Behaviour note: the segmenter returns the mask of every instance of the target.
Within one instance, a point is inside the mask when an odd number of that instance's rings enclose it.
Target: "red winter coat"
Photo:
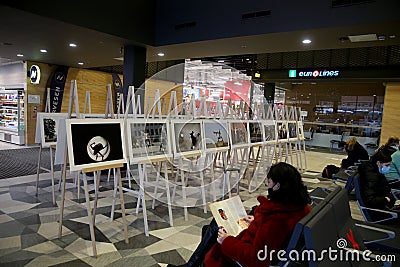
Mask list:
[[[284,204],[268,200],[266,197],[260,196],[257,199],[261,204],[254,210],[254,220],[247,229],[242,231],[237,237],[227,236],[221,245],[217,243],[212,247],[205,257],[204,263],[206,267],[221,267],[236,266],[232,259],[238,262],[245,267],[262,266],[269,266],[272,260],[268,258],[262,261],[257,259],[257,253],[261,250],[264,252],[259,253],[260,257],[265,257],[265,247],[266,245],[268,255],[271,250],[275,250],[275,254],[273,254],[273,259],[276,259],[278,250],[284,249],[293,231],[295,224],[310,211],[310,206],[304,206]]]

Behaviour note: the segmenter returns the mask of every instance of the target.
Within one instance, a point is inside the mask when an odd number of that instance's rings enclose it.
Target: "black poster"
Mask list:
[[[118,74],[114,73],[112,73],[113,86],[114,94],[114,113],[117,113],[118,109],[118,106],[119,100],[122,96],[123,98],[123,87],[122,82]],[[122,112],[122,108],[121,106],[121,110]]]
[[[93,163],[99,163],[99,165],[105,165],[100,163],[111,161],[124,159],[121,135],[121,128],[119,123],[98,123],[93,124],[71,124],[71,131],[73,151],[74,163],[76,165],[81,165]]]
[[[68,72],[69,67],[67,66],[58,66],[51,77],[50,84],[49,89],[50,87],[50,112],[56,113],[57,112],[61,112],[62,101],[66,79]]]

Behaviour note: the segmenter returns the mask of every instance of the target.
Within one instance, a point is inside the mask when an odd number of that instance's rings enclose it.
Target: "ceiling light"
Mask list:
[[[308,44],[312,42],[312,41],[308,39],[305,39],[301,42],[304,44]]]
[[[380,35],[379,37],[378,35],[378,40],[383,41],[386,39],[385,35]]]
[[[394,35],[389,35],[390,40],[391,39],[393,39],[397,36],[393,34]]]
[[[224,60],[218,60],[218,63],[224,63]]]
[[[40,52],[45,53],[47,53],[47,50],[45,49],[41,49]]]
[[[162,52],[159,52],[157,55],[162,57],[162,56],[166,55]]]
[[[84,63],[83,62],[79,62],[78,65],[84,65]]]
[[[355,42],[372,41],[377,41],[378,39],[376,34],[365,34],[361,35],[356,35],[348,36],[348,37],[351,42]]]
[[[17,54],[17,57],[23,57],[23,54]]]
[[[72,47],[76,47],[78,46],[74,43],[70,43],[69,46]]]

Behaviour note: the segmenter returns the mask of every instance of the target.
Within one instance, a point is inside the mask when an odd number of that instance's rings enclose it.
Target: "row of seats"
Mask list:
[[[367,223],[354,221],[351,216],[347,191],[338,186],[333,191],[327,192],[325,197],[318,196],[314,198],[316,203],[310,213],[297,223],[287,247],[285,256],[288,260],[281,260],[278,266],[392,266],[393,259],[386,255],[393,255],[400,259],[399,255],[395,253],[400,253],[400,239],[394,230],[390,230],[375,226]],[[375,251],[367,257],[370,261],[363,259],[362,253],[367,249]],[[387,261],[375,261],[378,253],[384,256]],[[389,247],[387,243],[383,246],[379,245],[388,240],[394,240]],[[329,248],[332,253],[329,255]]]

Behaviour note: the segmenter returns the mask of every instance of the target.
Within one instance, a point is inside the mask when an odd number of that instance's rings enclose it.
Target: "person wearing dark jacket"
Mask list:
[[[310,199],[306,188],[303,184],[300,174],[294,166],[281,162],[272,166],[267,176],[268,182],[268,197],[260,196],[257,198],[260,203],[254,210],[254,216],[249,215],[245,219],[250,226],[235,237],[228,235],[221,226],[219,228],[214,219],[210,224],[200,243],[187,263],[179,266],[191,267],[197,267],[204,261],[205,267],[222,267],[239,266],[235,263],[237,262],[246,267],[260,266],[268,266],[272,263],[276,263],[277,259],[277,255],[273,255],[273,258],[265,257],[260,257],[260,251],[264,252],[267,246],[268,251],[274,250],[277,251],[284,248],[290,238],[295,225],[302,218],[309,213],[310,209],[309,203]],[[167,267],[176,266],[169,264]]]
[[[372,156],[371,161],[364,162],[358,167],[358,171],[360,176],[360,186],[361,196],[366,206],[370,208],[381,209],[386,209],[394,207],[395,199],[391,193],[391,189],[384,174],[390,164],[391,160],[390,155],[385,154],[383,151],[378,151]]]
[[[369,160],[369,155],[366,149],[359,143],[355,137],[351,137],[347,142],[340,142],[339,144],[339,148],[344,148],[349,156],[347,158],[342,160],[341,165],[341,169],[345,169],[353,165],[360,160]]]

